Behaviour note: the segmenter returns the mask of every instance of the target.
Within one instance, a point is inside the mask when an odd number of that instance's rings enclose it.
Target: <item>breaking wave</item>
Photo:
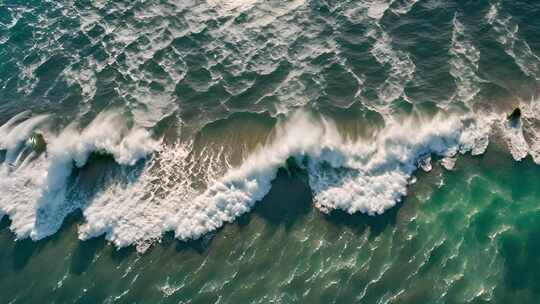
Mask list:
[[[222,149],[206,149],[196,152],[192,142],[163,143],[145,129],[125,126],[118,114],[110,112],[102,113],[85,127],[73,123],[57,134],[49,129],[50,116],[33,116],[27,112],[17,115],[0,127],[1,139],[0,146],[5,156],[0,168],[0,191],[4,194],[0,200],[0,212],[11,218],[11,229],[18,239],[29,237],[37,240],[55,233],[67,215],[80,208],[85,221],[79,226],[79,238],[85,239],[102,235],[119,247],[136,244],[141,251],[167,231],[174,231],[177,238],[184,240],[198,238],[247,212],[269,192],[279,169],[294,164],[306,172],[313,193],[315,206],[323,212],[340,209],[350,213],[360,212],[374,215],[383,213],[407,195],[407,186],[414,181],[413,173],[420,167],[428,172],[432,166],[432,156],[438,156],[443,166],[451,169],[458,154],[481,154],[486,150],[490,136],[499,131],[506,140],[515,159],[520,160],[530,153],[536,162],[540,161],[534,104],[522,106],[522,117],[516,123],[509,120],[503,115],[490,115],[479,118],[469,115],[439,114],[429,118],[415,116],[389,123],[370,138],[353,139],[343,136],[330,118],[301,111],[278,120],[266,144],[254,150],[238,165],[230,165]],[[92,170],[85,167],[93,154],[107,155],[118,164],[121,178],[109,178],[96,190],[85,191],[76,171]],[[42,153],[36,146],[40,135],[44,138]],[[107,175],[97,170],[93,175]]]

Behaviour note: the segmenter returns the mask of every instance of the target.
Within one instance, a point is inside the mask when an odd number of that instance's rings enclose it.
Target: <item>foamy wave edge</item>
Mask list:
[[[440,157],[442,165],[451,169],[458,154],[470,153],[476,155],[484,153],[493,132],[500,132],[515,159],[520,160],[530,154],[536,163],[540,163],[540,136],[536,132],[538,104],[533,103],[521,106],[522,112],[520,120],[512,122],[504,115],[439,115],[429,118],[410,118],[392,122],[380,130],[372,140],[350,140],[340,135],[335,124],[329,118],[298,111],[276,125],[273,140],[249,155],[240,166],[229,168],[225,174],[218,175],[211,171],[205,172],[207,188],[199,191],[190,180],[192,175],[202,170],[190,157],[191,147],[189,143],[164,144],[145,129],[125,126],[115,113],[102,113],[86,127],[81,129],[75,123],[57,134],[46,130],[47,116],[33,116],[29,113],[21,113],[0,127],[0,151],[4,151],[5,159],[0,165],[0,218],[6,215],[11,219],[11,228],[17,239],[28,238],[38,240],[51,235],[58,231],[67,215],[78,209],[82,211],[84,222],[79,225],[79,238],[83,240],[101,235],[118,247],[136,245],[141,251],[168,231],[173,231],[180,240],[196,239],[223,226],[247,212],[269,192],[279,169],[285,166],[288,159],[293,159],[306,172],[313,194],[315,207],[324,212],[340,209],[350,213],[362,212],[371,215],[382,214],[407,195],[407,188],[414,179],[413,174],[419,168],[430,171],[432,155]],[[142,159],[147,159],[140,173],[128,183],[112,183],[92,196],[91,200],[68,198],[66,181],[75,168],[83,167],[91,154],[96,152],[111,155],[118,164],[130,167]],[[34,134],[43,134],[47,143],[47,153],[38,154],[31,149]]]

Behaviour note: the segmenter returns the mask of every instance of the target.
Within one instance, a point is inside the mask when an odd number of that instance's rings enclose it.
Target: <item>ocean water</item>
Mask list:
[[[540,165],[540,3],[533,1],[349,0],[337,1],[294,0],[102,1],[7,1],[0,2],[0,303],[537,303],[540,293]]]

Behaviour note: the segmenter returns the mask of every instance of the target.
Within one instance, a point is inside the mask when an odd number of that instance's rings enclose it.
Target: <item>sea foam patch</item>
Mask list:
[[[489,130],[472,119],[438,116],[424,121],[410,120],[388,126],[378,134],[374,141],[354,142],[344,140],[331,120],[298,112],[276,126],[275,139],[249,156],[240,166],[231,168],[222,176],[212,176],[208,178],[208,187],[200,192],[189,184],[189,172],[193,166],[189,164],[189,148],[185,146],[164,147],[156,159],[162,158],[161,164],[175,163],[178,167],[164,167],[160,165],[142,175],[139,181],[126,188],[118,187],[111,193],[105,192],[102,200],[85,210],[85,222],[80,231],[81,238],[86,238],[102,234],[119,246],[140,243],[157,238],[164,231],[172,230],[180,240],[198,238],[247,212],[269,192],[278,170],[292,156],[308,172],[309,182],[315,197],[315,206],[325,212],[340,208],[350,213],[359,212],[379,214],[395,205],[407,192],[407,187],[420,159],[432,154],[453,158],[456,153],[465,153],[474,150],[475,154],[483,152],[486,146],[485,139]],[[155,186],[161,178],[167,181],[171,177],[179,182],[160,187]],[[412,137],[408,132],[413,126],[419,128]]]

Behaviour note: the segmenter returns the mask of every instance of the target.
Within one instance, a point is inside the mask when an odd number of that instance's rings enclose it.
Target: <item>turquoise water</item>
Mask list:
[[[301,175],[280,174],[269,194],[252,212],[199,241],[180,242],[167,235],[162,242],[141,255],[132,248],[117,250],[100,237],[83,242],[77,240],[76,229],[77,217],[68,220],[63,229],[51,238],[36,242],[25,240],[15,243],[4,219],[0,236],[2,245],[0,285],[3,301],[40,302],[45,298],[52,302],[94,303],[98,302],[145,303],[270,302],[328,302],[462,303],[466,302],[533,303],[538,296],[537,241],[540,222],[537,185],[540,181],[540,169],[529,161],[515,163],[493,151],[481,157],[460,159],[455,172],[442,172],[438,167],[428,176],[422,173],[406,201],[379,217],[335,213],[325,216],[312,207],[310,192]]]
[[[240,0],[162,1],[0,1],[0,303],[531,303],[536,303],[540,293],[539,246],[540,213],[540,101],[538,97],[540,78],[540,5],[535,1],[354,0],[333,1],[299,0],[283,1]]]

